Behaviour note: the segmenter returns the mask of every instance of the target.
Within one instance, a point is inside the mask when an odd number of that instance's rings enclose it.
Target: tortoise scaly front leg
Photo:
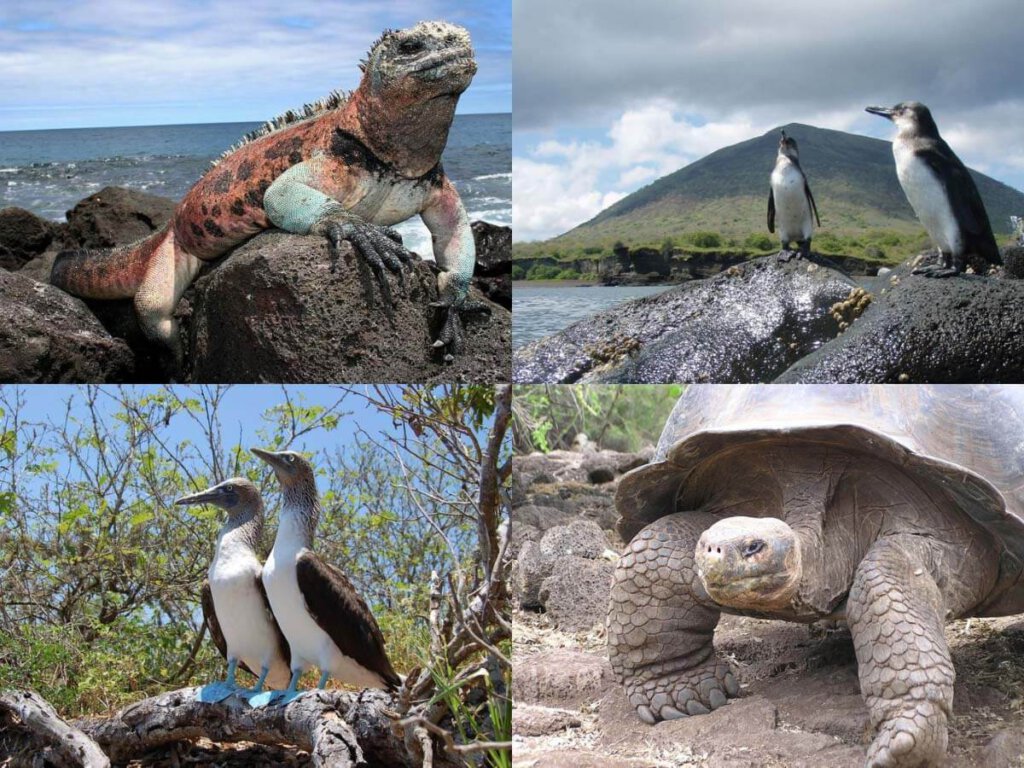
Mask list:
[[[855,646],[861,689],[877,734],[868,751],[867,768],[909,768],[942,763],[947,748],[947,722],[951,712],[955,674],[943,630],[945,611],[943,598],[926,566],[927,541],[915,536],[885,537],[874,544],[858,567],[848,598],[847,615]]]
[[[694,566],[694,551],[702,532],[718,520],[709,514],[683,512],[663,517],[640,531],[621,556],[615,574],[607,623],[610,664],[641,719],[648,723],[706,713],[721,706],[738,693],[739,686],[728,664],[716,658],[712,635],[721,615],[705,592]]]

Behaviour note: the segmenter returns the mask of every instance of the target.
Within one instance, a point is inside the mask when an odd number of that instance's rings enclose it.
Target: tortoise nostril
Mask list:
[[[721,551],[720,547],[718,548],[716,548],[716,551],[719,555],[721,552]]]

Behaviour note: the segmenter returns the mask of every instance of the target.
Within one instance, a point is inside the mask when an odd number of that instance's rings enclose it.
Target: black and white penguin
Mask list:
[[[976,257],[990,264],[1001,264],[1002,260],[981,197],[968,170],[942,138],[928,108],[917,102],[902,102],[890,108],[866,107],[867,112],[885,117],[896,124],[897,134],[893,142],[893,152],[900,184],[913,210],[940,252],[939,263],[916,268],[913,273],[933,277],[947,277],[964,273],[969,257]]]
[[[800,247],[799,254],[804,257],[809,255],[815,220],[820,227],[820,219],[805,175],[800,165],[798,148],[795,140],[782,131],[776,161],[770,179],[767,220],[769,232],[775,233],[777,224],[782,248],[788,252],[790,242],[796,241]]]

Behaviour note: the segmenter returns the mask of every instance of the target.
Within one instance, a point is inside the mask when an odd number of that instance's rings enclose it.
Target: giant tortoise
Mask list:
[[[609,660],[639,717],[647,723],[708,713],[739,693],[730,665],[715,655],[712,634],[722,612],[801,622],[845,618],[853,637],[862,692],[877,733],[868,751],[867,766],[933,765],[945,754],[955,675],[942,626],[948,620],[969,616],[998,616],[1024,612],[1024,387],[832,385],[750,386],[694,385],[684,392],[666,426],[652,463],[624,475],[615,494],[622,534],[628,545],[616,568],[608,619]]]

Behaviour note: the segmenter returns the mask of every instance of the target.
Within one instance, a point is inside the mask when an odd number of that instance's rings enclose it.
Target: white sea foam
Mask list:
[[[482,175],[473,177],[472,180],[510,179],[512,178],[512,172],[506,173],[499,173]]]

